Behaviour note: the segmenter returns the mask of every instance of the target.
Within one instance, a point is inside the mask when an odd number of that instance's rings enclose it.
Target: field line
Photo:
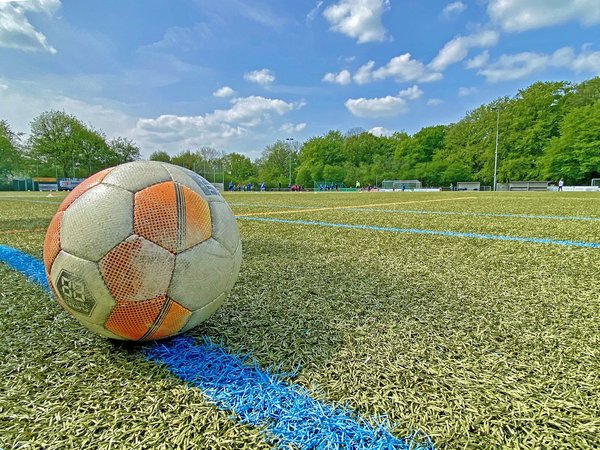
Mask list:
[[[571,216],[549,215],[542,215],[515,213],[493,213],[453,211],[419,210],[391,209],[371,208],[356,206],[348,210],[355,211],[396,214],[409,214],[432,215],[446,215],[476,217],[490,217],[507,218],[532,219],[570,221],[600,221],[600,217]],[[323,206],[316,206],[312,207],[304,206],[282,205],[274,205],[250,203],[245,203],[227,202],[231,206],[245,206],[258,208],[283,209],[308,209],[313,210],[321,208]]]
[[[307,212],[328,211],[335,210],[359,208],[370,208],[380,206],[385,206],[407,204],[427,203],[440,202],[474,199],[478,197],[458,197],[460,198],[425,200],[419,200],[399,202],[372,204],[341,206],[316,208],[294,209],[279,211],[256,212],[237,215],[236,217],[248,217],[269,215],[282,214],[287,214]]]
[[[561,220],[584,221],[600,221],[600,217],[567,216],[549,215],[535,215],[511,213],[480,213],[472,212],[450,211],[409,210],[403,210],[367,208],[362,208],[358,207],[352,210],[368,212],[375,212],[395,214],[407,214],[440,215],[453,215],[473,217],[515,218],[532,219]]]
[[[375,427],[349,408],[336,406],[313,399],[305,388],[284,382],[281,375],[271,373],[262,369],[247,355],[231,355],[224,349],[208,340],[198,342],[194,338],[185,335],[153,343],[139,349],[141,354],[148,360],[165,366],[174,375],[186,383],[200,389],[204,396],[220,410],[231,412],[243,423],[253,425],[265,431],[265,439],[270,442],[275,435],[281,447],[314,448],[325,442],[331,448],[353,448],[359,450],[379,448],[406,450],[434,450],[430,441],[424,444],[415,441],[414,437],[399,438],[391,434],[386,423],[378,423]],[[43,263],[32,256],[11,247],[0,245],[0,262],[21,273],[50,293]],[[419,441],[429,441],[422,434]]]
[[[549,244],[572,247],[595,248],[600,248],[600,243],[594,242],[563,240],[552,239],[548,238],[526,237],[461,232],[424,229],[412,229],[354,224],[336,223],[317,221],[291,220],[285,219],[252,217],[236,216],[238,219],[251,221],[279,223],[295,225],[305,225],[335,228],[354,229],[397,233],[429,235],[449,237],[456,237],[480,239],[519,242],[543,244]]]

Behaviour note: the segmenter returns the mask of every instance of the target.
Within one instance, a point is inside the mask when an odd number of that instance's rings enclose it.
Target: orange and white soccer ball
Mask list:
[[[163,338],[184,332],[204,321],[225,301],[237,278],[241,262],[242,249],[235,219],[228,205],[213,185],[194,172],[171,164],[151,161],[136,161],[104,170],[86,179],[67,196],[51,221],[44,241],[44,262],[48,281],[59,303],[86,327],[105,337],[123,340],[145,341]]]

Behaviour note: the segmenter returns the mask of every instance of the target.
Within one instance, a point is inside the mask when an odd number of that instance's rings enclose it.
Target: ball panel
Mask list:
[[[116,303],[105,285],[96,263],[82,259],[61,250],[51,267],[49,280],[53,291],[58,301],[66,310],[72,314],[81,322],[91,323],[99,325],[104,323]]]
[[[107,287],[110,292],[117,301],[140,301],[166,294],[175,262],[175,257],[165,249],[139,236],[133,235],[128,238],[110,251],[99,261],[99,267]]]
[[[84,193],[88,190],[97,185],[101,183],[108,173],[110,173],[113,169],[113,167],[103,170],[87,178],[73,189],[61,203],[57,211],[64,211],[78,198]]]
[[[240,241],[238,247],[233,256],[233,267],[232,276],[230,281],[230,285],[228,287],[228,292],[232,289],[236,282],[238,277],[241,265],[242,259],[242,246]]]
[[[231,280],[234,275],[234,261],[230,253],[219,243],[212,238],[176,256],[175,267],[172,280],[167,294],[176,300],[186,308],[192,311],[199,309],[213,301],[224,292],[228,291],[229,286],[233,284]]]
[[[92,261],[97,261],[105,255],[108,251],[133,233],[133,193],[110,185],[99,184],[84,193],[64,212],[60,226],[60,241],[62,249],[78,257]]]
[[[215,202],[211,202],[210,206],[212,219],[212,237],[221,243],[231,254],[235,253],[240,241],[239,231],[238,230],[236,221],[230,208],[226,203]]]
[[[173,335],[178,333],[188,321],[192,314],[193,313],[174,301],[170,301],[170,306],[166,312],[161,324],[157,324],[155,332],[148,336],[147,340],[159,339]]]
[[[132,192],[134,192],[154,184],[171,180],[170,174],[162,165],[162,163],[153,161],[135,161],[115,167],[104,179],[103,183],[114,185]]]
[[[208,181],[196,173],[188,169],[170,164],[166,163],[162,163],[166,170],[168,170],[173,180],[174,181],[187,187],[198,193],[207,200],[210,201],[224,202],[224,200],[217,189]]]
[[[135,194],[134,217],[134,232],[159,245],[173,253],[181,252],[209,238],[212,230],[210,210],[207,202],[199,195],[190,189],[177,183],[171,182],[164,182],[139,191]]]
[[[184,186],[177,184],[180,188],[184,201],[186,214],[182,221],[184,225],[185,242],[182,242],[182,246],[177,248],[179,252],[190,248],[210,238],[212,233],[212,224],[211,211],[208,202],[194,191]]]
[[[142,301],[125,301],[119,300],[116,307],[112,311],[104,326],[109,331],[129,340],[140,340],[151,333],[154,324],[158,319],[167,299],[164,295]]]
[[[180,332],[182,333],[187,331],[197,326],[211,317],[214,313],[223,303],[227,297],[227,293],[223,293],[210,303],[201,308],[197,310],[192,312],[190,317],[185,325]]]
[[[57,212],[52,218],[46,233],[43,246],[43,260],[47,275],[48,274],[55,259],[58,255],[60,251],[60,223],[64,212]]]
[[[126,339],[106,329],[103,325],[99,325],[88,322],[84,320],[79,320],[83,325],[90,330],[99,335],[106,338],[118,340],[126,340]]]
[[[179,218],[178,211],[180,207],[177,200],[178,198],[175,182],[162,182],[136,192],[134,202],[134,232],[139,235],[159,245],[173,253],[176,254],[179,234]]]

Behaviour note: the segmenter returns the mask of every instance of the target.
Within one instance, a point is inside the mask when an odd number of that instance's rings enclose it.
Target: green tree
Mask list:
[[[249,182],[251,178],[257,175],[256,167],[248,157],[235,152],[229,154],[224,157],[225,166],[227,167],[228,175],[226,182],[230,180],[237,184],[238,183],[244,185]]]
[[[133,140],[122,137],[118,137],[109,141],[108,145],[115,164],[120,164],[134,161],[140,159],[140,149]]]
[[[543,160],[544,173],[550,180],[557,180],[563,177],[569,183],[588,184],[592,178],[600,178],[600,100],[595,103],[573,109],[564,118],[560,127],[560,136],[553,140],[547,154]]]
[[[21,161],[21,156],[18,149],[19,141],[19,137],[15,132],[14,133],[6,120],[0,120],[0,178],[4,178],[13,174],[17,167]]]
[[[183,151],[177,154],[171,158],[170,162],[172,163],[191,170],[195,170],[197,167],[201,167],[203,160],[201,156],[188,150],[189,151]]]
[[[163,151],[155,151],[150,155],[149,160],[154,161],[165,162],[169,163],[171,162],[171,158],[167,152]]]
[[[59,167],[64,177],[88,174],[95,169],[101,168],[109,155],[108,146],[100,133],[86,127],[83,123],[73,116],[61,111],[52,110],[42,113],[32,121],[30,135],[28,140],[29,156],[42,164]],[[79,172],[78,167],[83,167]]]
[[[291,179],[291,184],[295,183],[295,176],[298,166],[298,154],[293,147],[286,142],[280,140],[266,147],[261,157],[257,162],[258,170],[258,180],[265,183],[270,186],[274,186],[278,185],[287,186]]]

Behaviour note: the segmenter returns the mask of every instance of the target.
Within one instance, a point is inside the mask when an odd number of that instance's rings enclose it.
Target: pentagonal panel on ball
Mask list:
[[[106,175],[114,168],[110,167],[96,173],[92,175],[87,178],[73,189],[61,203],[59,206],[58,211],[64,211],[77,199],[87,191],[93,187],[101,183]]]
[[[210,209],[207,201],[194,191],[176,182],[163,182],[139,191],[135,194],[134,217],[134,232],[174,253],[183,251],[208,239],[211,235],[212,230]]]
[[[85,325],[89,323],[99,325],[103,324],[116,303],[105,285],[96,263],[82,259],[61,251],[53,262],[50,272],[50,280],[59,303]]]
[[[145,340],[160,339],[178,333],[187,321],[192,313],[165,295],[141,301],[119,301],[104,325],[107,329],[123,338],[131,340]]]
[[[231,255],[220,243],[213,239],[210,239],[176,256],[175,268],[169,289],[168,294],[189,310],[194,311],[210,303],[223,293],[228,291],[232,284],[231,280],[234,275],[234,260]]]
[[[141,237],[134,235],[128,238],[110,251],[100,260],[99,267],[107,287],[114,298],[118,301],[140,301],[157,297],[166,294],[174,267],[175,257],[171,253],[159,246]]]
[[[63,214],[60,226],[60,238],[61,248],[71,254],[92,261],[97,261],[116,245],[133,233],[133,194],[125,190],[109,185],[99,184],[81,195]]]
[[[104,178],[103,183],[115,185],[124,189],[134,192],[154,184],[166,181],[170,181],[171,177],[167,170],[162,167],[162,163],[154,161],[134,161],[116,167]]]
[[[232,254],[234,254],[240,243],[240,238],[236,220],[230,208],[226,203],[218,202],[211,202],[210,205],[212,221],[212,237],[218,241]]]
[[[194,171],[181,167],[166,163],[162,163],[166,170],[168,170],[173,180],[201,194],[206,200],[210,201],[223,202],[224,200],[217,189],[209,182]]]
[[[227,293],[223,293],[210,303],[199,309],[192,312],[191,316],[185,325],[180,332],[184,332],[189,330],[197,326],[201,323],[205,321],[212,316],[217,309],[222,305],[227,297]]]

